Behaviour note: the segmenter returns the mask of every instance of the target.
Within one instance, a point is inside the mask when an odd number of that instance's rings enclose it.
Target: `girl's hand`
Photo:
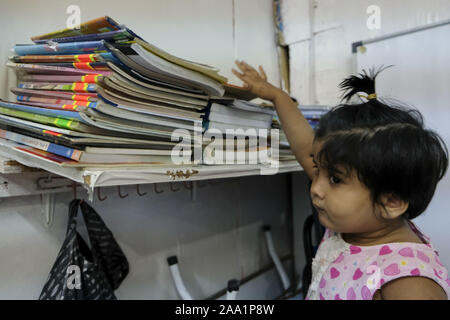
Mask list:
[[[274,101],[275,97],[281,90],[267,82],[267,77],[265,72],[261,65],[259,68],[259,73],[252,67],[245,62],[236,60],[235,62],[238,67],[242,72],[241,73],[234,69],[231,70],[236,76],[244,82],[244,88],[249,89],[251,93],[252,93],[263,99]]]

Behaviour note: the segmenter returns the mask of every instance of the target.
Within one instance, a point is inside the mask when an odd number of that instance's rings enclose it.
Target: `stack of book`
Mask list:
[[[252,157],[255,163],[264,163],[271,155],[270,137],[273,118],[276,113],[274,107],[268,107],[240,99],[236,99],[230,104],[226,105],[217,103],[213,103],[206,108],[203,124],[205,134],[203,138],[203,152],[205,164],[215,164],[218,160],[219,163],[238,164],[251,163]],[[209,137],[216,136],[221,133],[223,149],[220,149],[218,143],[213,144],[215,150],[207,146],[210,141]],[[219,157],[217,154],[217,149],[222,153]],[[209,160],[214,157],[216,162]]]
[[[226,133],[226,130],[230,130],[243,129],[244,131],[250,129],[255,129],[256,133],[260,129],[270,129],[272,125],[272,121],[273,117],[276,113],[273,108],[263,107],[257,104],[243,100],[236,99],[230,105],[224,105],[216,103],[212,103],[206,110],[203,124],[204,130],[213,129],[217,129]]]
[[[194,131],[202,128],[206,106],[218,103],[231,103],[235,97],[245,93],[237,87],[226,85],[227,79],[219,74],[216,68],[176,57],[147,42],[126,27],[107,17],[103,17],[81,24],[80,29],[67,29],[31,38],[34,44],[16,45],[7,66],[17,70],[18,85],[10,90],[18,97],[16,102],[0,101],[0,132],[1,142],[22,152],[46,159],[59,165],[84,167],[93,166],[142,165],[173,164],[172,149],[181,144],[185,161],[191,160],[192,146],[196,141]],[[180,128],[187,138],[174,141],[173,132]]]

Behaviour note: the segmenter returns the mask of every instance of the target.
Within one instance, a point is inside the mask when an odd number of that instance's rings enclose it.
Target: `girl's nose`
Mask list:
[[[318,177],[316,177],[316,178],[312,180],[312,182],[310,190],[310,195],[312,200],[317,199],[323,200],[325,195],[324,192],[323,188],[322,188]]]

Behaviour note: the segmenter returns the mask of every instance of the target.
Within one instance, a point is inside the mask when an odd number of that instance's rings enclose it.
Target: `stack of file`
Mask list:
[[[210,158],[214,158],[228,164],[234,164],[249,163],[252,158],[257,163],[264,163],[271,156],[270,151],[270,131],[272,124],[273,118],[276,113],[274,109],[240,99],[235,99],[231,104],[227,105],[216,103],[212,103],[206,110],[203,123],[205,134],[203,140],[203,152],[205,164],[212,164],[213,161],[206,161]],[[223,138],[222,143],[221,155],[217,157],[218,144],[214,145],[215,149],[213,154],[213,148],[208,148],[207,145],[210,141],[209,136],[217,136],[217,133],[221,133]],[[264,135],[268,136],[261,143],[261,139]]]
[[[216,103],[212,103],[207,109],[205,115],[205,120],[203,123],[205,130],[212,129],[222,130],[224,134],[229,129],[243,129],[244,131],[248,129],[270,129],[272,124],[273,117],[276,113],[274,109],[260,106],[260,105],[243,100],[235,99],[230,105],[224,105]]]
[[[194,130],[202,127],[206,107],[213,102],[228,103],[234,99],[224,97],[227,79],[219,74],[217,69],[207,65],[178,58],[145,41],[131,30],[108,17],[102,17],[82,24],[78,30],[67,29],[31,38],[34,44],[16,46],[7,66],[17,70],[18,86],[10,89],[18,97],[16,102],[0,101],[0,137],[8,140],[7,144],[16,149],[64,166],[104,166],[154,164],[172,164],[171,151],[180,142],[170,139],[175,129],[184,129],[191,139],[181,140],[190,148],[194,142]],[[239,88],[231,88],[240,93]]]

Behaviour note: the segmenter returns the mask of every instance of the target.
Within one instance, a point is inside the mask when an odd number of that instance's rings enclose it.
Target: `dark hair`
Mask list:
[[[433,196],[438,182],[442,179],[446,172],[448,165],[448,151],[444,142],[438,134],[433,131],[424,128],[423,117],[418,110],[406,107],[399,104],[390,105],[385,101],[375,97],[375,77],[383,70],[379,68],[378,72],[371,70],[368,75],[365,71],[357,76],[352,76],[341,82],[340,87],[344,90],[343,99],[347,99],[347,104],[341,104],[335,107],[322,117],[315,131],[315,139],[324,142],[317,158],[321,165],[325,167],[330,174],[338,172],[337,165],[343,166],[348,174],[352,168],[356,170],[358,179],[371,191],[373,204],[381,204],[380,195],[391,193],[409,203],[404,218],[413,219],[425,211]],[[367,102],[359,104],[348,104],[349,99],[358,92],[363,92],[372,96]]]

